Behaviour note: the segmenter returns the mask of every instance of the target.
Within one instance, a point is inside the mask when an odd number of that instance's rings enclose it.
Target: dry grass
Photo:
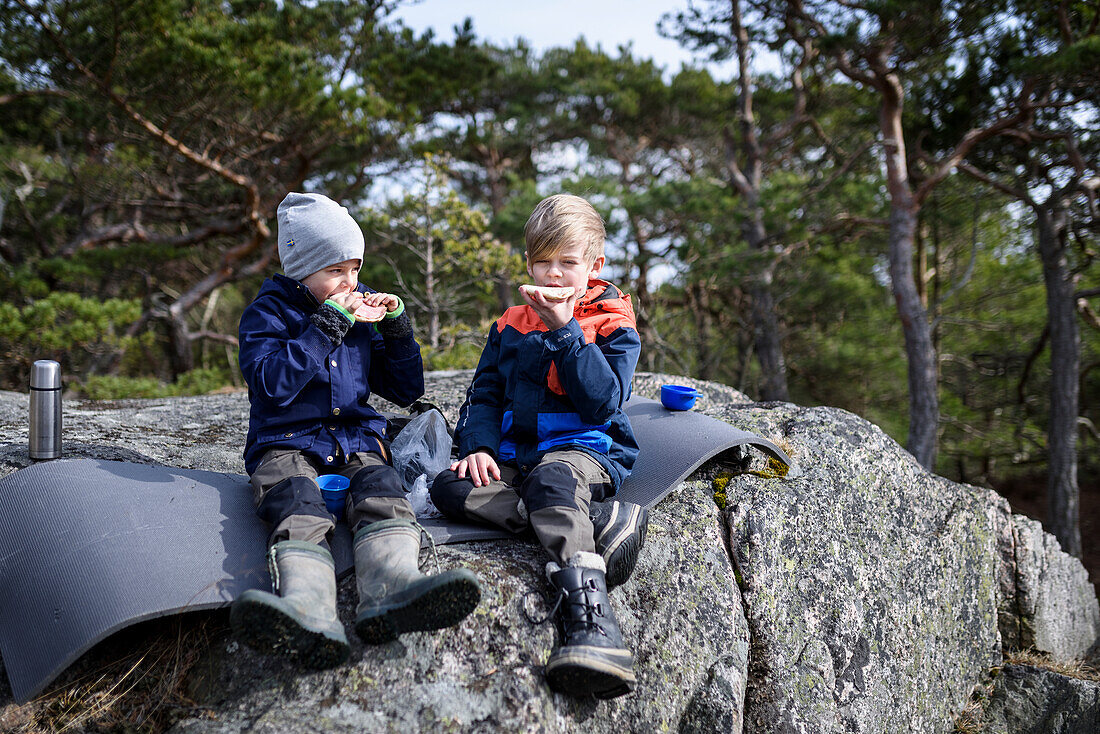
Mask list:
[[[1100,672],[1080,661],[1059,661],[1044,653],[1029,649],[1030,650],[1009,651],[1004,654],[1004,663],[1042,668],[1068,677],[1091,681],[1100,681]]]
[[[224,634],[225,624],[207,615],[187,615],[148,623],[119,633],[95,648],[80,659],[54,688],[31,702],[10,712],[17,720],[7,722],[11,728],[4,729],[19,734],[105,732],[163,732],[184,715],[193,715],[202,710],[188,694],[189,675],[208,649],[213,638]]]
[[[995,677],[1000,669],[994,668],[986,680],[975,687],[966,705],[956,718],[954,724],[953,734],[982,734],[984,727],[985,710],[989,703],[994,686]]]
[[[1080,661],[1059,661],[1047,654],[1030,649],[1024,650],[1006,651],[1003,657],[1004,664],[1027,666],[1046,669],[1064,676],[1091,681],[1100,681],[1100,672]],[[967,704],[955,720],[953,734],[981,734],[985,731],[984,722],[984,715],[994,688],[994,681],[1001,671],[1001,667],[994,667],[990,672],[989,680],[975,687]]]
[[[966,706],[956,719],[954,723],[953,734],[982,734],[985,728],[983,723],[984,711],[984,704],[980,701],[971,698],[968,702]]]

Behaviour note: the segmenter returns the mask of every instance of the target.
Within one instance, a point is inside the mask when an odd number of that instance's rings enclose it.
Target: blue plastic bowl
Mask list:
[[[666,384],[661,387],[660,394],[661,402],[667,409],[677,411],[690,410],[694,405],[697,398],[701,396],[700,392],[693,388],[680,385]]]
[[[350,478],[335,474],[327,474],[318,476],[317,482],[329,512],[339,517],[343,516],[347,492],[350,485]]]

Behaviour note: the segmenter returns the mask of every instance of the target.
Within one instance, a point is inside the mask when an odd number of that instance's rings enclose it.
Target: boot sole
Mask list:
[[[607,586],[609,590],[627,581],[635,568],[640,550],[644,544],[648,526],[648,509],[636,505],[632,508],[630,520],[620,532],[606,544],[607,552],[605,559],[607,569],[606,578]]]
[[[475,574],[466,569],[453,569],[420,581],[385,604],[372,607],[360,612],[356,617],[355,631],[366,644],[381,644],[395,640],[400,634],[441,629],[458,624],[475,609],[480,600],[480,587]]]
[[[600,699],[609,699],[625,695],[633,691],[636,681],[632,668],[632,656],[627,652],[614,653],[604,648],[584,646],[575,646],[561,649],[552,655],[545,668],[545,674],[549,685],[553,690],[570,695],[582,697],[592,695]]]
[[[230,616],[231,624],[239,639],[252,648],[263,653],[273,654],[293,660],[305,667],[316,669],[332,668],[348,660],[350,648],[341,631],[340,638],[329,632],[303,625],[282,602],[278,597],[265,598],[262,592],[247,590],[232,604]]]

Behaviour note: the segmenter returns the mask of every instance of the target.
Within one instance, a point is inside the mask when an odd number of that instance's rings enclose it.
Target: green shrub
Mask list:
[[[25,386],[31,363],[38,359],[54,359],[61,363],[63,375],[83,374],[97,358],[125,351],[138,343],[125,332],[141,315],[141,299],[105,299],[87,298],[72,292],[54,292],[23,306],[0,303],[0,386],[20,389]]]
[[[143,376],[131,377],[108,375],[89,377],[87,381],[78,387],[79,394],[86,398],[96,400],[113,400],[131,398],[158,398],[206,394],[230,384],[230,378],[226,371],[206,368],[199,368],[182,374],[175,383],[166,383],[152,377]]]
[[[87,381],[77,389],[83,397],[94,400],[113,400],[129,398],[156,398],[170,396],[169,386],[153,377],[127,377],[110,375],[90,376]]]

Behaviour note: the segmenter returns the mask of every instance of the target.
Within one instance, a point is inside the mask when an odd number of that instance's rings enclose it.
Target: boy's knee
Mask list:
[[[363,500],[374,497],[404,498],[406,494],[399,473],[391,466],[383,464],[366,466],[358,471],[351,479],[349,489],[353,503],[357,504]]]
[[[287,518],[295,515],[316,517],[331,520],[331,516],[325,504],[317,483],[309,477],[301,476],[292,476],[273,486],[264,493],[257,507],[257,514],[266,522],[276,527]]]
[[[528,475],[519,487],[519,493],[530,513],[550,507],[564,507],[576,509],[578,507],[576,496],[579,486],[578,480],[567,463],[558,461],[540,463]]]
[[[455,520],[466,520],[465,503],[473,488],[473,482],[468,478],[459,478],[453,470],[445,469],[437,475],[430,487],[429,492],[432,502],[439,511],[449,518]]]

